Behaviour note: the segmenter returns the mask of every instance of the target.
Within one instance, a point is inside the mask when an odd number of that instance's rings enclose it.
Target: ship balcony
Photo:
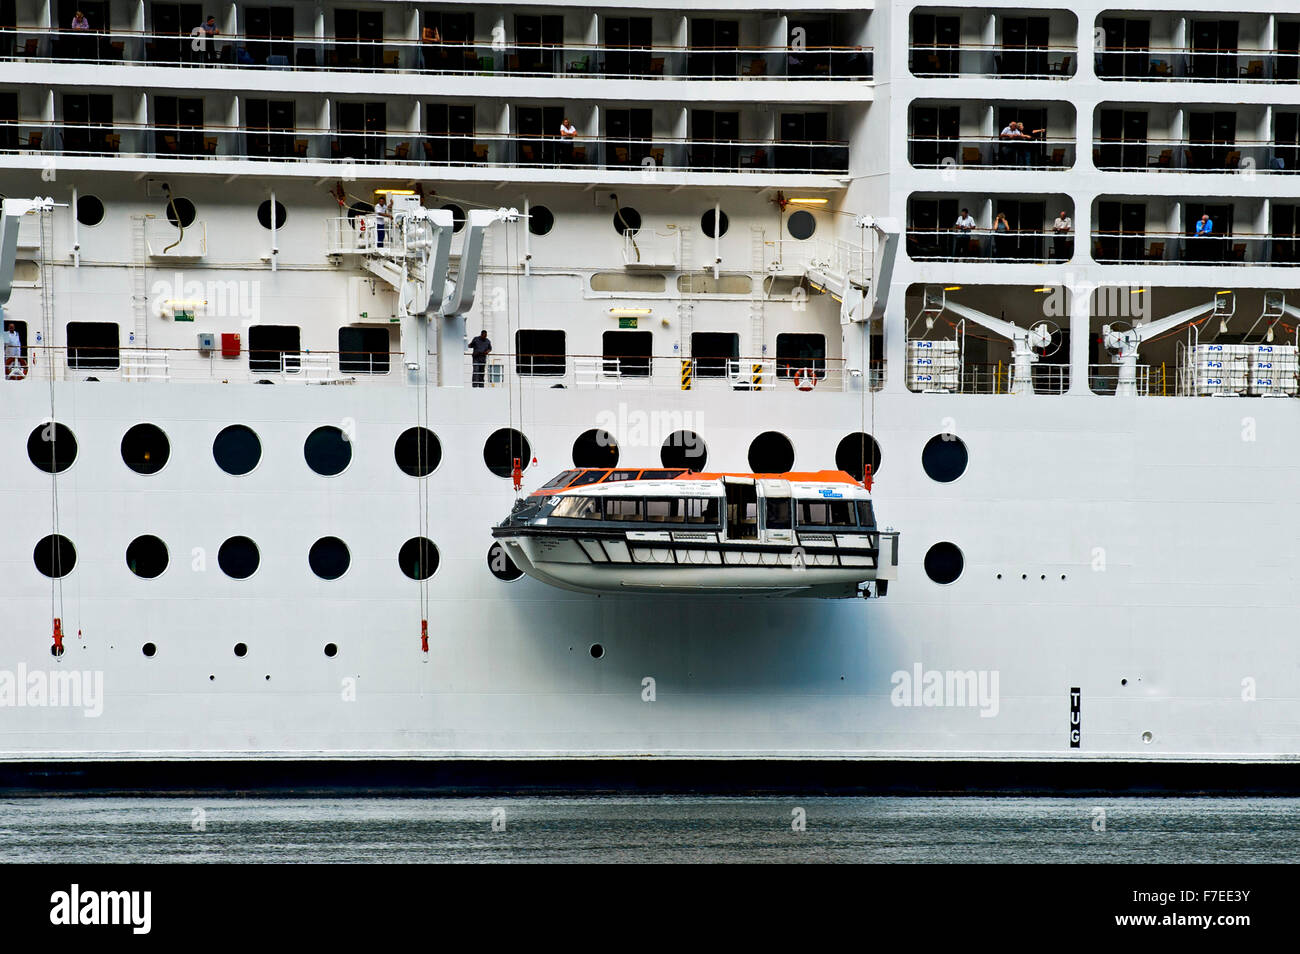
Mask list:
[[[1096,21],[1097,42],[1093,61],[1097,77],[1110,81],[1148,81],[1254,83],[1296,82],[1300,72],[1300,19],[1256,14],[1231,16],[1223,12],[1201,14],[1163,11],[1139,14],[1111,11],[1101,14]]]
[[[1067,79],[1074,75],[1078,67],[1077,18],[1068,10],[1037,10],[950,8],[928,8],[912,14],[909,39],[909,61],[912,75],[924,78],[971,76],[1008,79]]]
[[[1300,264],[1300,234],[1269,235],[1256,233],[1226,232],[1205,237],[1196,235],[1194,228],[1190,231],[1161,231],[1093,230],[1092,235],[1094,260],[1101,264],[1296,266]]]
[[[1144,200],[1126,197],[1102,197],[1093,204],[1092,259],[1102,264],[1295,266],[1300,263],[1297,244],[1297,205],[1268,199],[1213,197],[1152,197]]]
[[[906,252],[913,261],[944,261],[1047,264],[1069,261],[1074,253],[1073,229],[1057,231],[1053,226],[1062,210],[1072,222],[1073,204],[1069,196],[974,196],[964,197],[913,195],[909,200]],[[968,210],[975,224],[972,228],[956,224],[963,210]]]
[[[1282,173],[1295,171],[1300,157],[1300,113],[1262,105],[1246,106],[1106,103],[1095,111],[1093,139],[1093,162],[1097,168],[1110,171],[1168,171],[1202,173]]]
[[[213,40],[184,34],[116,29],[83,33],[66,29],[0,28],[0,61],[153,65],[195,69],[237,69],[336,72],[407,73],[435,75],[601,78],[669,80],[735,80],[864,81],[873,78],[873,50],[868,46],[824,43],[819,45],[743,45],[737,42],[716,46],[659,44],[499,42],[492,39],[434,42],[409,37],[379,36],[372,39],[284,35],[221,34]]]
[[[1040,169],[1069,169],[1075,162],[1075,112],[1072,104],[1056,102],[990,102],[918,100],[909,109],[909,160],[914,168],[965,168],[1018,167]],[[1008,131],[1012,123],[1023,124],[1025,138],[1013,137]]]

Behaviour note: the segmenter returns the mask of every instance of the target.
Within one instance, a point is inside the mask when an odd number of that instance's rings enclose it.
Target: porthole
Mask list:
[[[166,203],[166,217],[173,226],[189,228],[196,219],[196,209],[192,201],[186,198],[175,198]]]
[[[268,230],[272,228],[271,210],[272,206],[271,200],[263,200],[258,208],[257,215],[259,223]],[[274,227],[278,229],[283,227],[287,219],[287,212],[283,204],[277,201],[274,203],[275,213]]]
[[[793,470],[794,450],[790,441],[784,434],[774,431],[767,431],[758,435],[750,444],[748,458],[751,473],[785,473]]]
[[[153,535],[142,535],[131,541],[126,550],[125,556],[127,565],[133,574],[144,579],[154,579],[161,575],[168,566],[169,558],[167,547],[161,539]]]
[[[251,472],[260,461],[261,447],[259,438],[249,427],[242,425],[232,425],[223,429],[216,437],[213,444],[213,456],[219,467],[228,474],[239,476]]]
[[[597,643],[591,645],[589,650],[590,654],[593,659],[599,659],[603,657],[605,651],[602,645]]]
[[[957,546],[949,542],[939,542],[930,547],[924,558],[924,568],[927,575],[933,582],[946,585],[958,579],[963,571],[964,559],[961,551]]]
[[[426,538],[416,537],[408,540],[399,550],[398,561],[402,572],[411,579],[423,580],[430,578],[437,570],[439,563],[439,554],[436,545]]]
[[[443,205],[442,210],[451,212],[453,217],[453,232],[458,233],[463,229],[466,221],[466,212],[461,206],[454,204]]]
[[[241,658],[247,655],[248,651],[248,646],[244,643],[242,642],[235,644],[233,652],[236,656]]]
[[[50,648],[51,655],[57,658],[62,656],[65,650],[63,646],[52,644]]]
[[[929,477],[938,482],[951,482],[963,475],[968,463],[968,452],[964,443],[955,435],[946,433],[933,436],[923,448],[922,459],[923,468]]]
[[[694,431],[681,430],[670,434],[661,447],[661,465],[666,468],[685,468],[695,472],[702,471],[707,461],[707,445]]]
[[[78,448],[75,437],[69,428],[57,422],[46,422],[33,430],[29,436],[27,447],[29,458],[36,467],[47,473],[60,473],[68,469],[76,459]]]
[[[260,556],[257,546],[251,539],[241,536],[228,538],[218,550],[218,563],[223,572],[235,579],[247,579],[255,573],[260,563]]]
[[[798,240],[805,240],[811,237],[816,229],[816,220],[812,213],[806,210],[797,210],[790,215],[787,221],[787,230],[792,237]]]
[[[330,536],[319,539],[309,549],[309,565],[315,575],[326,580],[334,580],[344,576],[350,565],[350,553],[347,546],[340,538]]]
[[[548,207],[542,206],[534,206],[529,208],[529,219],[528,224],[529,230],[532,234],[540,236],[546,235],[552,230],[554,223],[554,215]]]
[[[1153,740],[1153,736],[1152,732],[1148,731],[1144,731],[1141,737],[1143,744],[1150,744]]]
[[[123,437],[120,450],[124,463],[134,472],[145,475],[155,474],[163,468],[169,459],[170,449],[168,438],[161,429],[151,423],[141,423],[130,428]]]
[[[603,429],[591,429],[583,433],[575,440],[572,450],[573,466],[587,468],[612,468],[617,466],[620,454],[617,443],[613,435]]]
[[[635,234],[640,230],[642,223],[641,214],[633,207],[621,207],[615,210],[613,218],[613,226],[620,235]]]
[[[336,656],[338,652],[338,646],[334,643],[327,643],[324,648],[324,654],[328,657],[332,658]]]
[[[878,476],[881,468],[881,448],[871,435],[861,432],[846,435],[838,444],[835,454],[836,468],[848,473],[858,480],[864,480],[864,464],[870,464],[873,477]]]
[[[352,446],[350,441],[341,429],[335,426],[323,426],[315,429],[309,434],[304,443],[304,456],[309,467],[318,474],[325,476],[336,476],[346,469],[352,459]]]
[[[157,649],[155,644],[151,642],[147,642],[142,647],[142,652],[145,657],[152,658],[156,653]]]
[[[431,431],[422,427],[412,427],[403,432],[395,443],[394,454],[397,465],[404,473],[416,477],[426,477],[439,466],[442,454],[439,438]]]
[[[513,472],[514,460],[519,459],[521,470],[527,470],[531,459],[531,447],[526,437],[518,431],[510,428],[501,428],[491,434],[485,441],[483,455],[486,466],[495,476],[510,478]]]
[[[519,579],[523,573],[514,562],[499,542],[494,542],[489,549],[487,557],[488,566],[493,575],[498,579],[509,582]]]
[[[715,216],[714,210],[710,209],[703,214],[701,218],[701,229],[705,236],[711,239],[715,237],[715,224],[714,220]],[[717,219],[720,223],[720,230],[718,233],[718,237],[725,235],[728,230],[729,225],[729,221],[725,212],[720,212]]]
[[[80,225],[90,227],[97,225],[103,220],[105,213],[103,202],[97,197],[92,195],[83,195],[78,197],[76,210],[77,220]]]
[[[64,577],[74,569],[77,557],[75,549],[70,539],[58,534],[45,536],[36,545],[33,552],[33,560],[38,571],[45,576],[56,579]]]

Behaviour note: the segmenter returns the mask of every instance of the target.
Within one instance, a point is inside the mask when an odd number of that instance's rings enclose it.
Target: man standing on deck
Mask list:
[[[25,376],[25,369],[22,365],[21,355],[22,351],[21,339],[13,322],[7,324],[4,336],[4,369],[6,378],[19,379]]]
[[[484,387],[484,373],[487,356],[492,350],[492,345],[487,335],[485,328],[479,335],[470,341],[469,346],[472,356],[473,368],[472,387],[479,388]]]

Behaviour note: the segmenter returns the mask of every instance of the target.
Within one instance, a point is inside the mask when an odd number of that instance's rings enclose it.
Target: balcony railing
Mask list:
[[[1139,232],[1119,231],[1093,231],[1093,259],[1103,264],[1226,265],[1300,266],[1300,235],[1268,235],[1248,233],[1213,233],[1208,237],[1176,232],[1152,231]]]
[[[1169,171],[1211,173],[1292,173],[1300,170],[1300,144],[1262,141],[1206,142],[1183,140],[1148,139],[1144,140],[1103,140],[1093,148],[1093,161],[1097,168],[1110,171]]]
[[[0,121],[0,153],[52,152],[57,154],[124,155],[163,158],[306,160],[354,163],[409,163],[445,166],[565,167],[637,170],[651,180],[656,169],[707,171],[777,171],[795,173],[841,174],[847,171],[849,145],[844,141],[721,140],[660,138],[580,137],[574,140],[503,133],[468,135],[308,129],[239,129],[219,126],[179,127],[126,123],[88,124]]]
[[[1073,235],[1069,233],[1056,233],[1049,229],[1024,229],[995,232],[989,229],[977,228],[973,230],[908,228],[907,234],[907,255],[914,260],[975,261],[1042,263],[1058,263],[1068,261],[1073,255]]]
[[[912,74],[919,77],[981,76],[1012,79],[1027,78],[1067,79],[1074,74],[1078,63],[1077,48],[1070,46],[1013,46],[971,44],[923,45],[913,44],[909,47]]]
[[[469,75],[576,76],[649,79],[729,79],[866,80],[872,78],[873,56],[871,47],[827,46],[804,48],[743,46],[710,48],[663,46],[623,46],[603,44],[501,44],[493,42],[428,42],[406,38],[361,39],[284,36],[219,35],[212,40],[200,35],[126,31],[90,32],[55,29],[0,29],[0,59],[171,65],[187,67],[230,67],[361,72],[410,72]]]
[[[1075,143],[1073,139],[1051,137],[1026,140],[1004,140],[999,137],[932,138],[909,136],[909,159],[915,168],[965,168],[1018,167],[1036,169],[1068,169],[1074,165]]]
[[[1275,83],[1296,82],[1300,76],[1300,51],[1287,51],[1252,49],[1223,50],[1217,49],[1193,49],[1166,47],[1150,47],[1139,49],[1102,50],[1095,54],[1095,72],[1103,80],[1218,82],[1252,82]]]

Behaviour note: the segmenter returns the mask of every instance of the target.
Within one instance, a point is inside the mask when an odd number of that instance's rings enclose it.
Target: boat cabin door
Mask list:
[[[770,544],[793,544],[792,513],[792,502],[789,482],[785,480],[766,479],[760,482],[761,499],[763,519],[762,524],[762,542]]]
[[[724,477],[727,516],[726,527],[728,540],[758,540],[758,503],[756,482],[754,478],[742,478]]]

